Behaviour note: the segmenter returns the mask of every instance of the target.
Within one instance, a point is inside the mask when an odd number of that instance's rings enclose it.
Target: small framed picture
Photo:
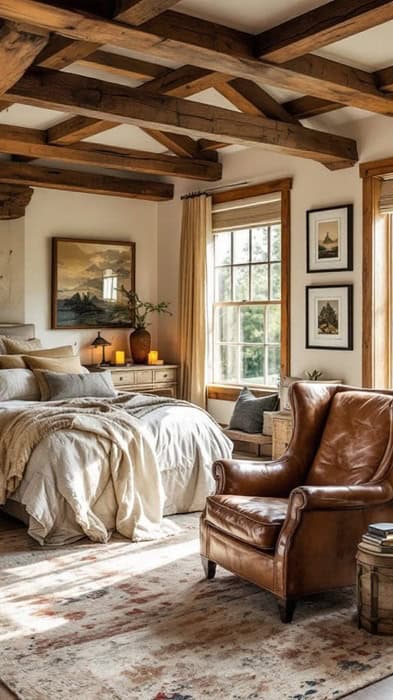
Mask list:
[[[335,285],[319,286],[306,286],[306,348],[310,348],[338,350],[353,350],[353,285]]]
[[[317,272],[342,271],[353,270],[353,204],[332,208],[326,208],[307,211],[307,273]]]

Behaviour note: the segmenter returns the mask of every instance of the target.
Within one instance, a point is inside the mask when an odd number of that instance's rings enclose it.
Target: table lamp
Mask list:
[[[101,362],[98,363],[98,366],[107,365],[108,363],[106,362],[105,355],[105,347],[110,346],[113,344],[102,337],[100,331],[98,331],[98,334],[94,341],[90,345],[96,348],[102,347],[102,358]]]

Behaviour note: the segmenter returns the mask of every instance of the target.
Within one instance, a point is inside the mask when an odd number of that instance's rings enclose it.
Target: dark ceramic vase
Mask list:
[[[130,335],[130,347],[132,359],[135,364],[147,364],[148,358],[148,353],[150,352],[151,344],[151,335],[146,329],[142,328],[138,328],[133,331]]]

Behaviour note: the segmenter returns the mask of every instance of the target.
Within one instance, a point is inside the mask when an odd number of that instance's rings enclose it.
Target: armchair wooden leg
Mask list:
[[[283,623],[291,623],[292,621],[296,605],[296,601],[287,599],[278,599],[278,603],[280,618]]]
[[[216,564],[215,562],[210,560],[206,557],[202,555],[201,556],[201,560],[205,575],[207,579],[212,579],[215,577],[216,569]]]

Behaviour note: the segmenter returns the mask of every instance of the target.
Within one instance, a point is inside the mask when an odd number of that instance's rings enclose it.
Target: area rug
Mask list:
[[[86,541],[66,548],[40,549],[29,543],[24,530],[13,533],[0,560],[0,679],[22,700],[203,700],[335,700],[393,672],[393,639],[374,636],[357,629],[352,590],[307,599],[298,605],[292,626],[280,623],[275,602],[271,595],[219,569],[215,581],[204,581],[198,553],[198,517],[192,515],[173,517],[181,529],[180,534],[158,543],[133,544],[116,536],[108,545],[95,545]]]

